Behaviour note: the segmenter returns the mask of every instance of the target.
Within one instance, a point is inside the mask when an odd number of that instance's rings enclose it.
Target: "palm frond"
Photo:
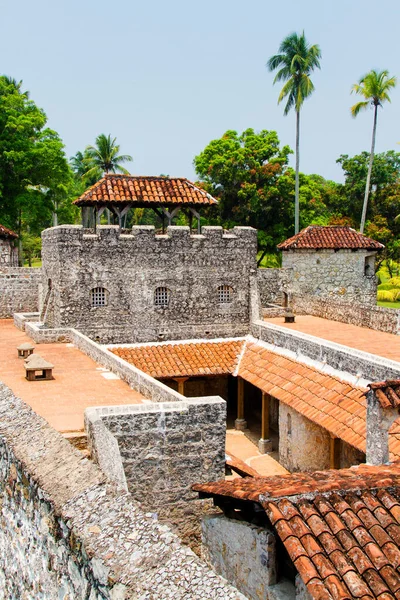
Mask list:
[[[361,101],[352,106],[350,110],[351,110],[351,113],[354,118],[358,115],[360,111],[367,109],[370,104],[370,102],[368,101]]]

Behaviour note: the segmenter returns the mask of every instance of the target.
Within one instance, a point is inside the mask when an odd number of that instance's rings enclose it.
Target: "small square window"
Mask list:
[[[233,298],[233,288],[227,285],[222,285],[218,287],[218,301],[220,304],[231,303]]]
[[[105,288],[99,287],[91,290],[91,303],[92,307],[98,307],[105,306],[106,304],[106,292]]]
[[[170,292],[169,292],[168,288],[164,287],[159,287],[155,290],[154,295],[154,305],[160,307],[167,307],[169,303]]]

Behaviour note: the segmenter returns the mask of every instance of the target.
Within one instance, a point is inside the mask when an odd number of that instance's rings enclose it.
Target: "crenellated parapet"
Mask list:
[[[188,226],[168,226],[166,234],[157,234],[154,226],[134,226],[129,230],[120,230],[118,226],[108,225],[100,225],[94,230],[86,229],[78,225],[62,225],[47,229],[42,232],[42,239],[44,244],[65,242],[74,245],[87,242],[108,243],[126,245],[130,244],[136,247],[141,244],[157,246],[161,246],[167,242],[170,244],[175,242],[180,245],[184,243],[198,245],[202,243],[206,244],[224,242],[231,244],[234,239],[239,244],[257,244],[257,231],[251,227],[235,227],[228,231],[219,226],[206,226],[201,229],[201,234],[193,234]]]
[[[128,230],[121,230],[115,226],[98,226],[95,231],[72,225],[65,225],[45,230],[42,234],[42,246],[44,305],[41,318],[54,326],[74,326],[88,334],[106,341],[144,341],[217,335],[244,335],[249,330],[249,303],[250,277],[256,274],[257,231],[249,227],[237,227],[225,232],[222,227],[203,227],[200,234],[193,234],[189,227],[169,226],[165,235],[158,235],[153,226],[135,226]]]

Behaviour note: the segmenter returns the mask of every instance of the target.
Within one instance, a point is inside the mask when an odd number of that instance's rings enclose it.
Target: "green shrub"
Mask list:
[[[400,277],[394,277],[390,279],[385,283],[389,283],[395,288],[400,288]]]
[[[377,295],[377,297],[378,301],[383,302],[395,302],[399,293],[400,293],[400,290],[394,289],[396,290],[391,289],[393,290],[378,290]]]
[[[391,283],[385,282],[387,283],[382,283],[378,285],[378,290],[393,290],[393,285]]]

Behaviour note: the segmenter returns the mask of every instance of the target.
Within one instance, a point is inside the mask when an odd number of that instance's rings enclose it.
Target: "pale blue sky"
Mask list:
[[[193,159],[211,139],[219,137],[228,129],[276,129],[282,142],[294,147],[295,131],[294,114],[283,117],[283,106],[277,106],[279,87],[272,85],[273,76],[265,68],[266,59],[276,52],[282,39],[290,32],[304,30],[309,41],[320,45],[322,52],[322,70],[314,74],[315,94],[305,103],[302,116],[301,171],[341,180],[341,170],[335,161],[341,153],[355,154],[370,147],[372,112],[368,111],[353,121],[348,109],[357,99],[349,93],[352,84],[368,70],[387,68],[391,74],[400,76],[400,0],[287,0],[283,2],[255,0],[206,0],[194,3],[187,0],[152,1],[122,0],[113,4],[104,0],[1,0],[0,71],[22,80],[35,101],[48,115],[50,127],[58,131],[65,143],[68,157],[92,142],[102,132],[116,136],[123,152],[134,155],[134,163],[128,167],[132,173],[194,177]],[[379,112],[377,151],[399,150],[400,84],[392,94],[392,103]]]

